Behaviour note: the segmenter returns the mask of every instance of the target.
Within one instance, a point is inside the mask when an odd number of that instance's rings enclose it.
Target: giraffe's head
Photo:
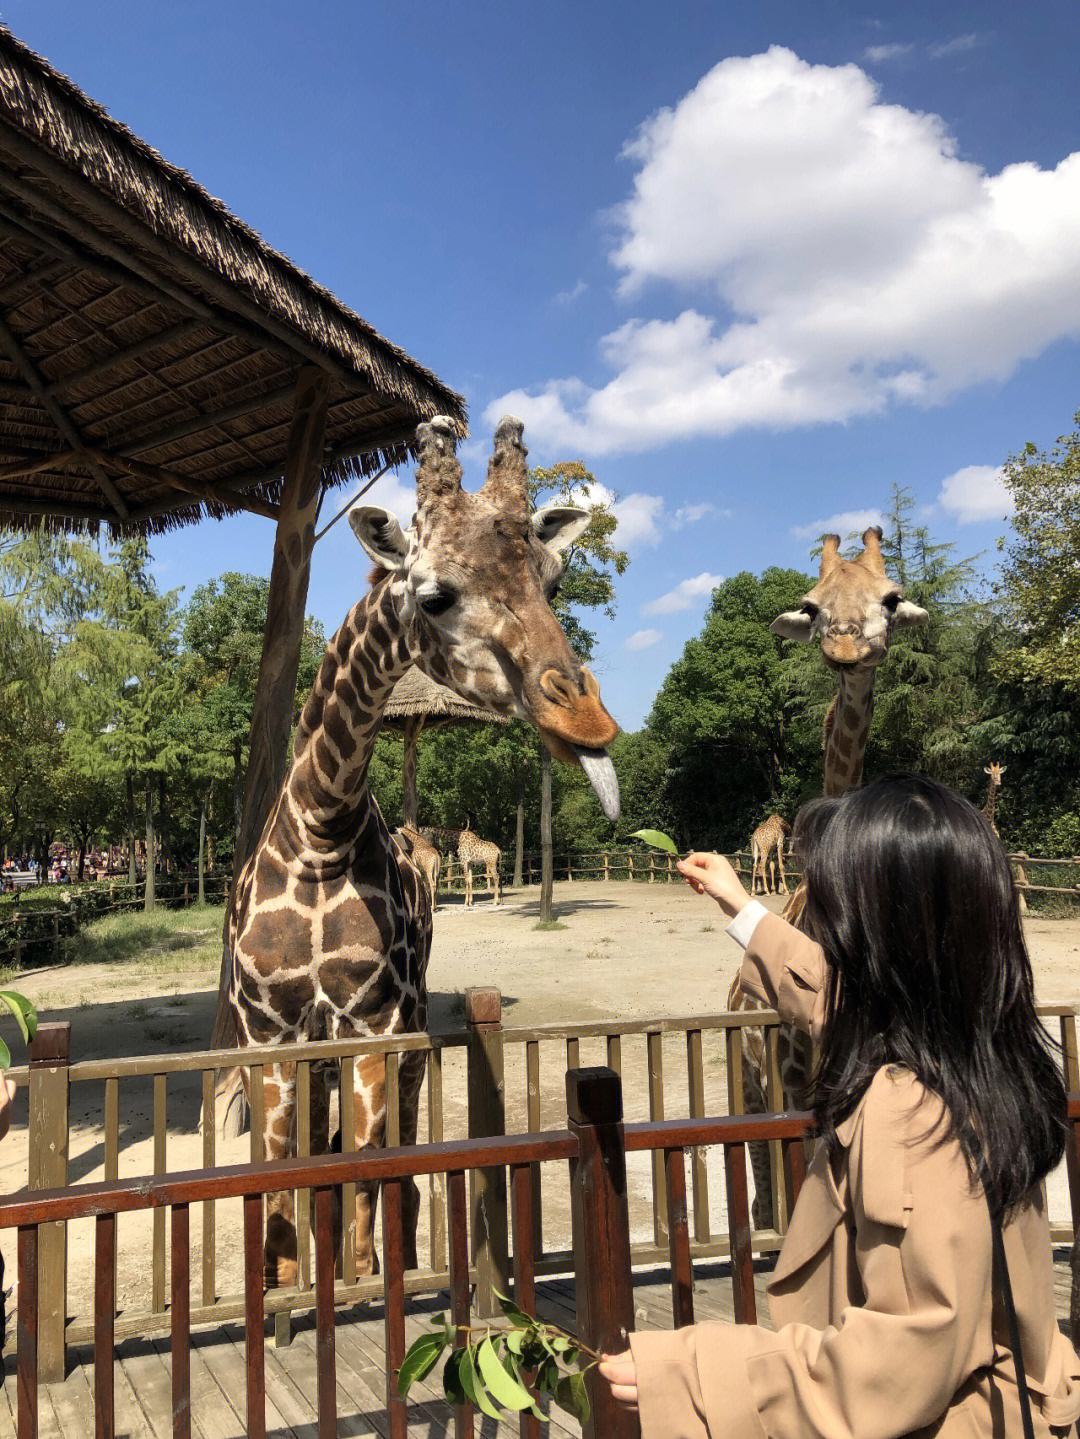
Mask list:
[[[807,593],[799,610],[782,613],[770,626],[774,634],[807,643],[818,635],[826,664],[838,670],[870,670],[882,663],[896,628],[926,624],[927,611],[903,598],[900,586],[888,577],[881,551],[881,528],[873,527],[863,532],[863,552],[851,561],[840,556],[838,535],[824,536],[818,583]]]
[[[497,427],[485,485],[476,494],[463,490],[452,421],[439,417],[418,427],[417,509],[407,530],[386,509],[354,506],[349,521],[362,546],[383,570],[392,573],[404,620],[415,637],[415,662],[434,679],[486,709],[531,721],[556,759],[582,764],[609,820],[619,817],[618,785],[607,751],[618,727],[601,702],[598,682],[574,655],[551,606],[563,569],[562,553],[589,524],[589,512],[575,507],[551,504],[531,513],[522,422],[506,416]]]
[[[1002,777],[1006,770],[1006,766],[991,761],[990,765],[984,766],[984,773],[988,776],[993,787],[1000,787],[1002,782]]]

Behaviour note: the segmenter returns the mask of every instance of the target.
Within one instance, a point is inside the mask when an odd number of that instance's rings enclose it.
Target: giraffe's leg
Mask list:
[[[263,1086],[265,1113],[263,1148],[265,1160],[272,1161],[287,1157],[295,1148],[295,1085],[296,1067],[293,1063],[266,1066]],[[291,1190],[268,1194],[264,1251],[265,1283],[268,1288],[283,1288],[295,1285],[297,1277],[297,1241],[294,1218],[294,1195]]]
[[[472,868],[470,862],[465,861],[463,865],[465,874],[465,908],[471,908],[473,903]]]
[[[369,1055],[356,1058],[354,1065],[355,1151],[360,1152],[368,1148],[382,1148],[385,1142],[386,1100],[386,1063],[382,1055]],[[356,1184],[356,1237],[355,1242],[356,1270],[358,1277],[379,1272],[374,1233],[379,1186],[377,1182],[367,1181]]]
[[[757,844],[752,844],[752,869],[751,894],[755,895],[759,892],[758,887],[758,881],[760,857],[760,852]]]
[[[781,843],[777,850],[777,855],[779,870],[779,892],[785,895],[789,893],[784,869],[783,854],[783,844]]]
[[[415,1144],[417,1139],[420,1093],[425,1070],[426,1056],[424,1052],[411,1051],[402,1056],[399,1071],[399,1112],[400,1144],[405,1145]],[[416,1240],[420,1198],[419,1189],[414,1179],[410,1178],[404,1183],[403,1204],[403,1221],[405,1265],[407,1269],[417,1268],[417,1245]]]
[[[493,893],[493,906],[497,907],[500,903],[501,897],[498,864],[493,862],[488,869],[488,879],[489,887]]]
[[[334,1146],[330,1141],[330,1085],[328,1071],[322,1067],[312,1068],[310,1091],[311,1104],[309,1126],[310,1150],[313,1155],[324,1154],[334,1148],[340,1152],[340,1133],[336,1134]],[[333,1222],[334,1252],[339,1253],[341,1244],[342,1222],[342,1191],[340,1186],[336,1186],[333,1192]],[[310,1209],[312,1230],[314,1234],[314,1203]]]

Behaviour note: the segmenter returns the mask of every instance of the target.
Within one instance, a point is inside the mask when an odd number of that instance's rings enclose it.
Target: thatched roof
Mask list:
[[[157,530],[246,507],[270,514],[278,496],[297,373],[313,364],[329,377],[330,405],[323,464],[325,481],[336,483],[406,457],[417,421],[443,412],[466,424],[463,399],[263,240],[183,171],[171,164],[0,25],[0,523],[93,523]]]
[[[447,688],[434,681],[414,666],[397,682],[384,711],[384,727],[402,728],[409,718],[424,718],[425,727],[458,722],[470,722],[508,724],[507,718],[463,699]]]

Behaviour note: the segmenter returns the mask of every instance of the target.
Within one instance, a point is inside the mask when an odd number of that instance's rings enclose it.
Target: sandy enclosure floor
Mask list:
[[[463,990],[471,985],[494,984],[503,992],[505,1027],[708,1014],[722,1010],[740,958],[715,906],[676,884],[596,883],[557,885],[556,908],[564,929],[538,933],[536,890],[512,893],[498,910],[484,900],[470,913],[453,900],[438,911],[429,980],[433,1031],[460,1029]],[[22,976],[19,987],[39,1005],[42,1018],[71,1020],[74,1060],[201,1049],[208,1043],[214,1004],[217,965],[157,974],[134,959],[119,965],[77,965]],[[1031,919],[1026,926],[1041,1001],[1080,998],[1080,914],[1069,920]],[[72,1086],[70,1176],[74,1184],[103,1178],[103,1085],[82,1083]],[[171,1172],[202,1166],[199,1075],[169,1077],[166,1167]],[[147,1080],[120,1083],[121,1177],[153,1172],[151,1083]],[[150,1301],[151,1216],[138,1214],[119,1219],[119,1307],[146,1310]],[[91,1307],[93,1238],[90,1221],[69,1227],[69,1313],[87,1316]],[[220,1296],[240,1293],[240,1216],[238,1203],[218,1205],[216,1256]],[[556,1039],[541,1045],[542,1124],[557,1128],[564,1120],[565,1047]],[[622,1056],[627,1119],[648,1118],[648,1079],[644,1036],[623,1039]],[[567,1183],[561,1167],[547,1166],[544,1173],[544,1237],[547,1248],[564,1248],[569,1240]],[[669,1117],[688,1113],[686,1042],[676,1033],[663,1040],[664,1107]],[[12,1132],[0,1150],[0,1186],[8,1193],[24,1185],[27,1171],[26,1098],[21,1090]],[[464,1053],[450,1050],[444,1060],[445,1138],[465,1137],[466,1125]],[[635,1240],[652,1237],[652,1175],[648,1156],[630,1156],[631,1220]],[[526,1129],[524,1048],[506,1046],[507,1124],[512,1132]],[[703,1045],[707,1112],[726,1112],[726,1076],[720,1035],[705,1033]],[[707,1156],[710,1216],[714,1232],[725,1232],[722,1165],[718,1154]],[[243,1163],[250,1155],[247,1135],[217,1145],[218,1163]],[[1051,1215],[1065,1220],[1069,1206],[1063,1174],[1051,1182]],[[202,1248],[199,1217],[192,1214],[192,1270],[196,1300]],[[583,1040],[581,1063],[604,1063],[603,1041]],[[428,1258],[426,1188],[422,1187],[420,1255]],[[14,1274],[13,1235],[2,1236],[7,1273]]]

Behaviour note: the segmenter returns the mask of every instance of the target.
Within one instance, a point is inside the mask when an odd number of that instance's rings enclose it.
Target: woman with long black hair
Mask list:
[[[1035,1011],[1034,986],[1009,865],[989,826],[973,806],[932,780],[901,776],[807,806],[797,820],[794,845],[804,860],[807,905],[798,931],[748,897],[731,865],[715,854],[691,854],[679,868],[695,891],[711,896],[732,920],[728,931],[744,948],[742,984],[821,1041],[810,1099],[821,1136],[768,1289],[776,1330],[714,1323],[631,1336],[631,1349],[601,1365],[617,1398],[639,1410],[644,1439],[900,1439],[904,1436],[993,1439],[1064,1434],[1080,1415],[1080,1361],[1056,1324],[1050,1239],[1042,1181],[1062,1159],[1066,1138],[1064,1087],[1059,1066]]]

